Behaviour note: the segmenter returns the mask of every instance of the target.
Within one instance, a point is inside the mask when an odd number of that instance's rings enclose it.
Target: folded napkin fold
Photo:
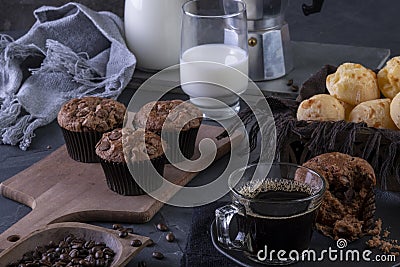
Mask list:
[[[25,35],[14,41],[10,36],[0,35],[0,143],[14,145],[18,144],[22,150],[26,150],[31,144],[35,129],[50,123],[55,119],[62,104],[69,99],[88,95],[112,98],[117,98],[130,80],[133,74],[137,58],[127,49],[124,39],[123,24],[121,18],[110,12],[96,12],[79,3],[69,3],[59,7],[44,6],[34,11],[34,15],[37,21]]]

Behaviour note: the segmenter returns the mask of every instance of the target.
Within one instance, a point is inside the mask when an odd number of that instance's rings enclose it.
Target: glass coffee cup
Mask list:
[[[296,256],[301,255],[302,251],[307,250],[310,243],[317,211],[321,204],[326,187],[325,179],[320,175],[312,170],[298,165],[287,163],[273,163],[271,164],[253,164],[237,170],[230,175],[228,182],[232,197],[232,203],[220,208],[215,211],[218,242],[225,248],[243,251],[249,259],[265,264],[289,264],[299,260]]]

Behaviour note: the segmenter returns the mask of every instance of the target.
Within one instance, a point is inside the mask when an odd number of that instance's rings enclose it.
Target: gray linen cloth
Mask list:
[[[18,144],[22,150],[26,150],[30,145],[36,129],[53,121],[56,117],[61,106],[69,99],[89,95],[111,98],[116,98],[126,86],[132,77],[137,59],[128,49],[125,44],[122,20],[116,15],[110,12],[96,12],[78,3],[69,3],[59,7],[44,6],[34,11],[34,15],[37,20],[27,34],[14,41],[10,36],[0,35],[0,143],[14,145]]]

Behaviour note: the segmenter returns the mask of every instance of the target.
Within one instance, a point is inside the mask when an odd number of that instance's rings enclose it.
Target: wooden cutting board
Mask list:
[[[71,160],[64,145],[42,160],[16,175],[0,184],[0,191],[2,195],[32,208],[31,212],[0,235],[0,250],[5,249],[13,244],[16,239],[24,237],[32,232],[49,224],[72,221],[78,222],[99,221],[142,223],[149,221],[164,204],[146,195],[140,196],[124,196],[116,194],[107,187],[103,171],[99,163],[82,163]],[[242,135],[236,131],[230,138],[219,140],[215,138],[224,130],[220,127],[202,124],[200,128],[196,142],[196,147],[203,138],[211,138],[217,146],[216,160],[229,152],[232,146],[241,140]],[[167,164],[163,176],[171,182],[178,185],[185,185],[196,176],[198,172],[184,172]],[[168,200],[177,192],[168,189],[163,191],[163,197]],[[194,158],[198,157],[199,153],[197,149]]]

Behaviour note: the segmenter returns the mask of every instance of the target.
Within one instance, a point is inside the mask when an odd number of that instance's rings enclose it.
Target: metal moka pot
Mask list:
[[[247,8],[248,34],[249,64],[249,75],[252,80],[257,81],[272,80],[286,75],[293,67],[293,61],[290,43],[289,27],[285,19],[285,12],[288,5],[288,0],[245,0]],[[306,16],[312,13],[319,12],[323,4],[323,0],[314,0],[312,5],[307,5],[303,4],[303,11]]]

